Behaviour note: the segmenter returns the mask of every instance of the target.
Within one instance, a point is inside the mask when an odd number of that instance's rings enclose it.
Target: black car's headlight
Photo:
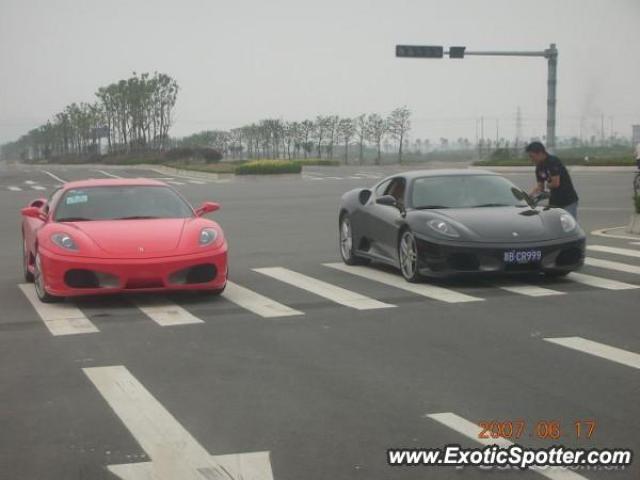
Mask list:
[[[562,228],[565,233],[569,233],[575,230],[577,226],[577,223],[575,219],[569,214],[564,213],[560,217],[560,221]]]
[[[441,234],[452,238],[456,238],[460,237],[460,235],[453,226],[449,223],[443,220],[438,219],[434,219],[427,222],[428,226],[435,231]]]
[[[200,231],[199,242],[200,246],[205,246],[210,245],[214,243],[218,235],[217,231],[212,228],[205,228]]]
[[[65,250],[77,251],[78,247],[71,236],[65,233],[54,233],[50,238],[53,243]]]

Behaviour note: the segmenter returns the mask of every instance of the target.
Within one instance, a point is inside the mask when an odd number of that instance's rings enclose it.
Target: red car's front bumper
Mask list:
[[[72,296],[130,292],[174,290],[218,290],[225,287],[228,273],[227,258],[227,247],[226,242],[218,248],[188,255],[139,259],[90,258],[57,254],[45,249],[39,250],[46,291],[53,296]]]

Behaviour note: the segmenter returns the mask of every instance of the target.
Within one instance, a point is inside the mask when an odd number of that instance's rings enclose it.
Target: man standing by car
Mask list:
[[[578,196],[573,186],[571,178],[567,169],[556,156],[549,154],[541,142],[535,141],[528,145],[525,149],[529,157],[535,165],[536,185],[530,194],[533,195],[545,191],[545,181],[550,193],[549,205],[555,207],[559,207],[564,209],[577,220]]]

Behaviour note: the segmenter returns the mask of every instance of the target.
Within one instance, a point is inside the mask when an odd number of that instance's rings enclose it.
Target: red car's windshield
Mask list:
[[[67,190],[58,203],[54,217],[54,221],[80,221],[126,219],[166,218],[184,218],[193,216],[193,211],[181,197],[168,187],[134,185],[136,186],[117,186],[80,188]]]

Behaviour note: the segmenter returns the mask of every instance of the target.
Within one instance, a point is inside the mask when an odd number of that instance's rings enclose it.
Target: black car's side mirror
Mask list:
[[[384,195],[376,199],[376,203],[381,205],[397,207],[399,205],[398,204],[394,196],[390,195]]]

